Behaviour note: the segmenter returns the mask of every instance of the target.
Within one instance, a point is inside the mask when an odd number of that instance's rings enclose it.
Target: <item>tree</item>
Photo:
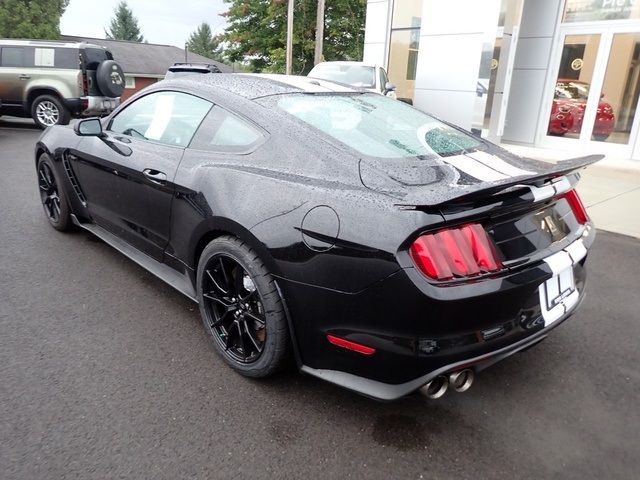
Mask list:
[[[224,42],[224,56],[231,61],[248,63],[253,71],[284,72],[286,59],[286,26],[287,0],[223,0],[230,5],[228,11],[223,14],[227,19],[227,26],[220,39]],[[366,0],[334,0],[325,3],[324,60],[361,60],[363,52]],[[297,74],[306,74],[313,67],[317,9],[317,0],[296,0],[294,19],[293,48],[293,72]]]
[[[125,0],[123,0],[116,6],[115,14],[110,23],[108,31],[105,29],[106,38],[111,39],[133,41],[141,43],[144,42],[144,38],[141,34],[137,19],[133,14],[132,10],[128,6]]]
[[[70,0],[0,0],[0,38],[58,39],[60,35],[60,19]]]
[[[211,28],[209,24],[204,21],[190,36],[187,42],[188,50],[208,58],[213,58],[213,53],[217,47],[217,43],[213,37]]]

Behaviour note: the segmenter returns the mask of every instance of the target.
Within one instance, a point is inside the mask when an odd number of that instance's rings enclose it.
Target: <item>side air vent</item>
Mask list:
[[[69,153],[65,153],[62,157],[65,170],[74,190],[81,202],[83,206],[87,206],[86,198],[84,194],[81,189],[71,165],[70,159],[75,159],[75,157]]]

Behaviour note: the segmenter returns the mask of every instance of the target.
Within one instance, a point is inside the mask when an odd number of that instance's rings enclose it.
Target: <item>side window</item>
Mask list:
[[[21,47],[2,47],[1,52],[1,57],[0,61],[2,66],[7,67],[21,67],[25,66],[24,57],[24,49]]]
[[[190,147],[200,149],[234,153],[240,153],[248,151],[264,137],[260,130],[253,126],[248,122],[218,106],[214,106],[209,114],[196,134]]]
[[[212,104],[205,100],[185,93],[168,91],[153,93],[140,98],[119,113],[112,121],[109,130],[136,138],[155,141],[168,145],[184,147],[188,145],[203,119],[211,108]]]
[[[71,48],[55,48],[55,55],[54,64],[55,68],[66,69],[79,69],[79,50]]]

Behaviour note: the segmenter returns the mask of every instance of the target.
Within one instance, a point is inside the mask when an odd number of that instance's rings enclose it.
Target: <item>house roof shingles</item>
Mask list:
[[[185,51],[175,46],[93,38],[62,35],[61,40],[72,42],[83,42],[105,47],[112,52],[114,58],[121,66],[125,74],[133,75],[164,76],[170,66],[177,62],[185,62]],[[193,62],[215,64],[223,73],[232,72],[232,68],[229,66],[192,52],[188,52],[187,62]]]

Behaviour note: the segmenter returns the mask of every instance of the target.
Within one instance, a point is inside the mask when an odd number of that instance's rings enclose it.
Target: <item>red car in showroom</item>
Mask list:
[[[548,131],[550,135],[562,136],[568,133],[580,134],[589,93],[590,85],[584,82],[568,79],[559,79],[556,85]],[[615,117],[612,106],[601,99],[598,106],[592,137],[598,141],[605,141],[613,131],[615,121]]]

